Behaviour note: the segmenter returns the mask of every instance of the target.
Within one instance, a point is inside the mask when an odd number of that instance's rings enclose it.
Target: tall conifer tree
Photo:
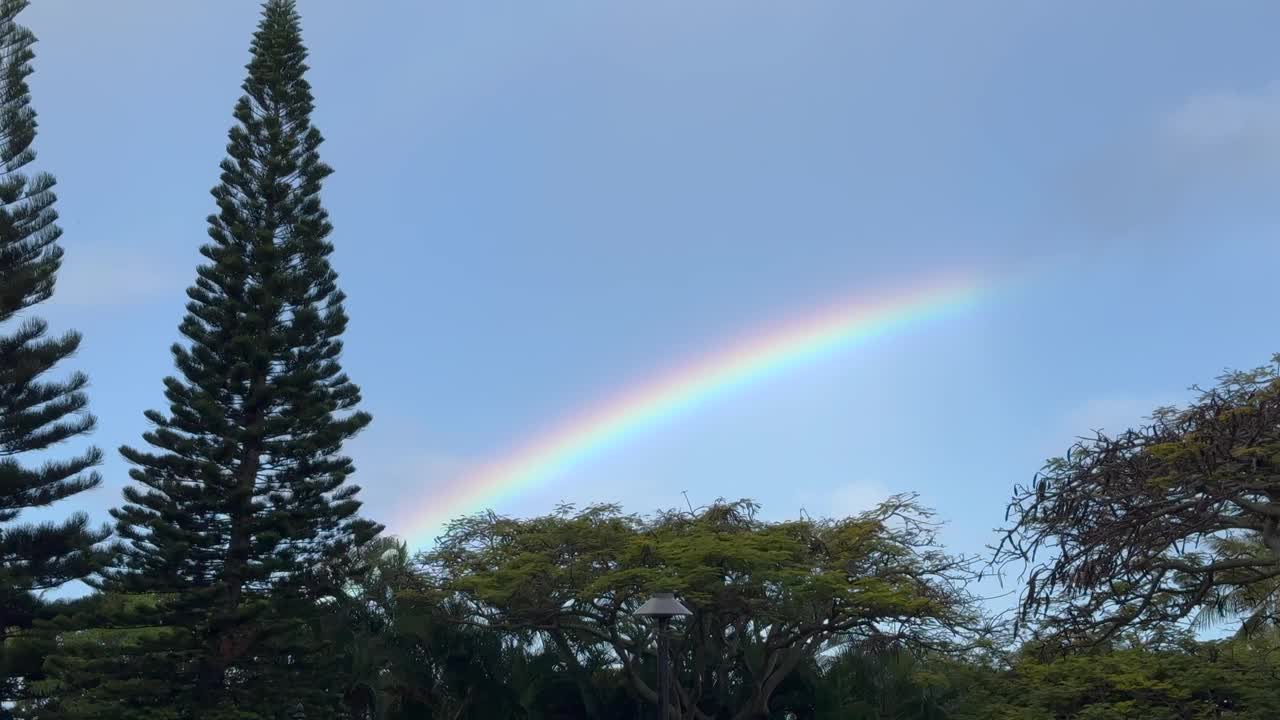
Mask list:
[[[251,60],[214,196],[218,213],[209,217],[209,236],[179,331],[186,341],[171,348],[179,376],[163,380],[169,413],[147,412],[154,429],[143,435],[150,451],[122,447],[136,484],[125,490],[125,505],[113,511],[119,535],[129,546],[103,586],[108,595],[146,598],[132,605],[130,623],[117,611],[113,623],[158,626],[168,631],[120,637],[133,645],[127,659],[70,657],[57,661],[65,685],[51,693],[108,717],[104,702],[131,706],[134,716],[175,717],[275,717],[302,701],[312,717],[324,717],[328,688],[314,686],[324,654],[309,644],[305,623],[325,597],[341,590],[341,564],[382,528],[358,517],[357,487],[347,482],[354,468],[340,447],[370,422],[370,415],[356,410],[361,394],[340,368],[341,336],[348,322],[329,257],[331,224],[318,196],[330,168],[319,160],[320,132],[310,123],[313,106],[298,15],[293,0],[266,0],[251,46]],[[145,687],[121,676],[153,678]]]
[[[90,575],[107,556],[99,544],[109,532],[91,528],[85,514],[75,514],[61,522],[21,523],[22,511],[46,506],[99,485],[100,477],[93,469],[102,459],[96,447],[70,458],[33,460],[30,455],[44,452],[63,441],[90,433],[96,421],[87,411],[87,376],[76,371],[63,379],[48,379],[48,372],[77,351],[82,337],[75,331],[51,338],[46,321],[23,314],[52,295],[63,252],[57,243],[61,234],[55,209],[54,178],[46,173],[28,175],[26,170],[35,157],[36,113],[31,109],[27,78],[32,72],[34,35],[15,20],[28,3],[24,0],[0,0],[0,347],[0,654],[13,631],[29,627],[38,608],[40,592]],[[9,683],[15,670],[6,667]],[[0,700],[8,691],[0,688]]]

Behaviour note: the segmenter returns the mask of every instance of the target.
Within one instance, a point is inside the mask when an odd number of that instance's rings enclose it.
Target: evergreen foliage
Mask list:
[[[331,690],[329,656],[317,629],[328,604],[343,590],[353,551],[381,531],[379,526],[358,517],[357,487],[347,482],[354,468],[341,445],[367,425],[371,416],[356,409],[361,394],[338,364],[347,317],[329,258],[331,226],[318,196],[330,171],[317,154],[323,138],[309,120],[313,107],[298,13],[290,0],[267,0],[251,48],[252,56],[214,196],[219,212],[209,217],[209,238],[179,331],[186,341],[171,348],[179,376],[163,380],[169,412],[148,411],[153,428],[142,436],[151,449],[120,448],[136,484],[125,489],[125,504],[111,512],[127,548],[101,585],[107,596],[146,597],[148,602],[107,608],[97,624],[129,632],[130,652],[110,652],[114,644],[95,641],[52,661],[60,676],[46,687],[63,705],[57,717],[276,717],[301,702],[309,718],[327,718],[338,702]],[[154,628],[158,634],[137,634],[140,627]]]
[[[5,672],[0,701],[15,693],[26,670],[10,652],[5,639],[30,626],[41,610],[40,593],[89,576],[110,554],[101,544],[109,532],[91,527],[85,514],[75,514],[59,522],[23,523],[20,518],[24,511],[45,507],[99,485],[100,477],[93,469],[102,459],[96,447],[68,458],[33,460],[63,442],[86,434],[95,428],[95,418],[87,412],[87,376],[77,371],[62,379],[50,379],[47,374],[77,351],[82,338],[76,331],[50,337],[48,323],[25,312],[52,296],[62,257],[53,177],[46,173],[28,174],[27,169],[35,158],[36,114],[31,107],[27,78],[32,72],[34,35],[15,20],[28,3],[24,0],[0,0],[0,329],[0,503],[0,664]]]

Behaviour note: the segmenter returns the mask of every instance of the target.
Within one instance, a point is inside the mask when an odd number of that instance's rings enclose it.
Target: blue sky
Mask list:
[[[1280,6],[1270,2],[1194,3],[522,2],[301,2],[325,160],[337,170],[325,190],[351,322],[344,361],[376,421],[351,447],[370,516],[391,521],[402,508],[426,505],[444,481],[649,374],[795,312],[961,266],[996,272],[1036,262],[1052,269],[959,318],[899,334],[755,387],[658,429],[496,509],[519,514],[547,512],[555,502],[617,501],[636,512],[725,496],[756,498],[770,517],[856,512],[891,492],[915,490],[950,523],[942,537],[956,550],[976,552],[992,539],[1010,489],[1092,427],[1119,429],[1229,367],[1260,365],[1280,348],[1272,321],[1280,207],[1271,196],[1280,178]],[[118,500],[126,469],[113,449],[140,441],[144,409],[162,407],[161,385],[200,245],[258,5],[250,0],[211,2],[41,0],[23,18],[40,38],[32,88],[41,123],[39,166],[58,175],[67,259],[56,298],[41,311],[58,328],[78,327],[86,340],[73,366],[91,373],[97,444],[109,451],[104,488],[67,504],[101,517]]]

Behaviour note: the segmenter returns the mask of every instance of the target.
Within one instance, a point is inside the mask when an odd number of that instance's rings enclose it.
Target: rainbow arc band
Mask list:
[[[483,510],[510,496],[538,486],[670,420],[688,414],[728,394],[800,368],[819,359],[849,350],[883,336],[958,314],[974,305],[984,294],[983,286],[973,277],[953,277],[880,298],[854,297],[777,327],[758,332],[661,375],[655,380],[630,388],[547,429],[475,471],[458,478],[428,496],[419,512],[396,524],[400,535],[417,547],[429,547],[450,519]]]

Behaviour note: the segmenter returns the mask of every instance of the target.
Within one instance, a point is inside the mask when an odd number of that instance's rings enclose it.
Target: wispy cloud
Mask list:
[[[1188,398],[1187,394],[1170,391],[1158,393],[1127,393],[1123,392],[1103,393],[1084,399],[1061,415],[1056,421],[1050,420],[1041,432],[1037,433],[1034,445],[1040,460],[1061,457],[1080,438],[1093,438],[1096,431],[1113,437],[1130,429],[1138,429],[1144,426],[1157,408],[1185,403]]]
[[[124,250],[111,252],[96,247],[68,249],[58,276],[54,297],[49,302],[49,307],[98,308],[116,308],[144,303],[160,298],[181,303],[184,289],[192,279],[193,269],[178,267],[176,263],[143,255],[135,251]]]
[[[352,480],[363,489],[359,498],[364,502],[362,514],[387,524],[387,533],[404,536],[420,529],[412,526],[417,515],[437,502],[441,489],[474,469],[479,462],[459,453],[441,449],[449,444],[427,430],[421,420],[411,417],[378,414],[371,428],[347,444],[346,451],[354,460],[357,470]]]
[[[1270,209],[1270,198],[1261,189],[1280,179],[1280,83],[1248,91],[1209,92],[1191,97],[1153,118],[1143,131],[1117,138],[1081,160],[1067,180],[1067,200],[1072,220],[1115,236],[1173,221],[1188,210],[1225,200],[1233,204],[1256,203],[1259,209]]]
[[[1159,129],[1161,142],[1172,152],[1190,152],[1236,163],[1264,163],[1274,169],[1280,166],[1280,84],[1273,84],[1256,92],[1219,92],[1191,98],[1162,119]]]
[[[1156,408],[1171,403],[1173,398],[1168,397],[1129,395],[1112,395],[1089,398],[1067,414],[1059,425],[1068,437],[1086,436],[1095,431],[1102,431],[1108,434],[1115,434],[1142,425]]]
[[[872,480],[855,482],[838,487],[831,493],[828,506],[830,514],[835,517],[845,517],[858,514],[874,508],[893,494],[884,483]]]

